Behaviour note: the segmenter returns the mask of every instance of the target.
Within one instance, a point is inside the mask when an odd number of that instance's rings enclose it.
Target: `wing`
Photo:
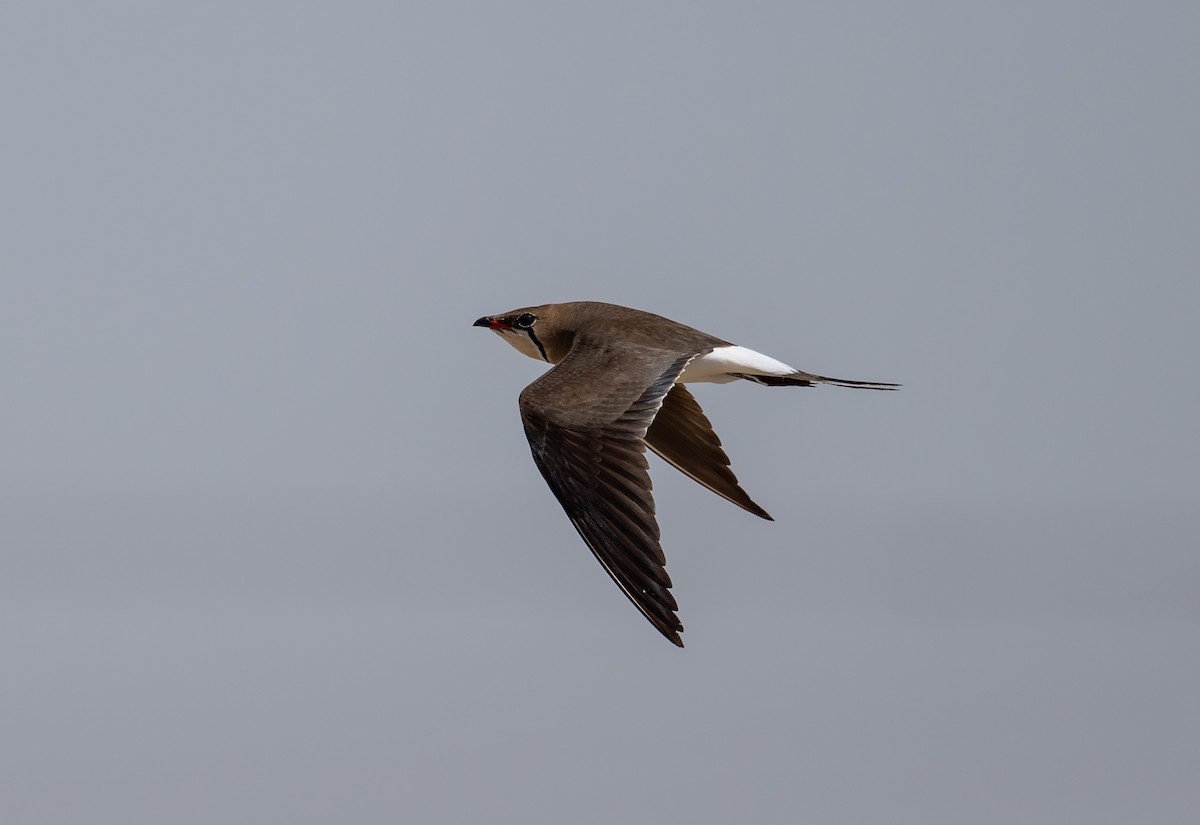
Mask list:
[[[721,442],[696,400],[682,384],[675,384],[665,398],[645,437],[646,444],[659,456],[708,489],[748,511],[767,520],[774,520],[767,512],[753,501],[741,487],[730,467],[730,460],[721,447]]]
[[[643,439],[672,383],[695,354],[679,357],[677,353],[621,353],[610,348],[575,348],[561,363],[521,393],[521,414],[535,463],[586,544],[627,597],[666,638],[682,648],[680,624],[661,545]]]

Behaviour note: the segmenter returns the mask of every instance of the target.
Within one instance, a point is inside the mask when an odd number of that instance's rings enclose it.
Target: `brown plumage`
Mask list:
[[[615,305],[593,302],[576,302],[524,308],[478,319],[474,324],[492,329],[525,355],[556,365],[520,393],[521,417],[536,465],[588,547],[629,599],[666,638],[682,648],[677,611],[660,539],[645,452],[647,446],[694,480],[747,511],[768,520],[772,517],[742,490],[711,424],[683,382],[689,380],[724,382],[742,378],[771,386],[825,383],[874,389],[894,389],[896,385],[847,381],[799,372],[780,362],[657,315]]]

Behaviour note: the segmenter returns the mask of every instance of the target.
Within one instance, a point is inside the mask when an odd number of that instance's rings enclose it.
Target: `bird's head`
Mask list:
[[[569,351],[574,335],[573,331],[566,328],[555,304],[516,309],[505,313],[480,318],[474,322],[474,326],[491,329],[521,353],[538,360],[553,364],[558,363]]]

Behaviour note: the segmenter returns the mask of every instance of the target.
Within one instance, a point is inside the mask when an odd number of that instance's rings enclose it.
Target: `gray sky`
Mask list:
[[[0,19],[0,374],[4,386],[0,508],[0,811],[5,823],[421,822],[1191,823],[1200,804],[1200,554],[1197,334],[1200,194],[1200,8],[1194,3],[638,4],[214,3],[7,3]],[[761,523],[654,460],[655,493],[688,649],[674,650],[627,603],[582,545],[531,463],[516,412],[517,393],[540,369],[470,322],[526,303],[601,299],[652,310],[818,373],[906,384],[899,394],[729,386],[696,389],[746,488],[778,521]]]

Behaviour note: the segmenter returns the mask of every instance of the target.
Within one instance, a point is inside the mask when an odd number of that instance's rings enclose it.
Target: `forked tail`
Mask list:
[[[767,386],[813,386],[817,384],[826,384],[843,387],[890,391],[899,388],[900,384],[848,380],[816,375],[797,371],[792,374],[782,376],[735,373],[737,377]]]

